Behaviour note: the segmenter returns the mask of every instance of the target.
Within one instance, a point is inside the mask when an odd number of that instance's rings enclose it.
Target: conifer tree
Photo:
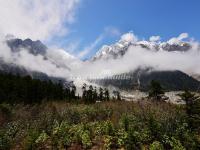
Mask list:
[[[83,101],[85,101],[87,97],[87,85],[84,83],[82,87],[82,97]]]
[[[102,101],[104,100],[104,97],[103,90],[100,86],[99,91],[99,100]]]
[[[105,88],[104,91],[104,96],[106,101],[109,101],[110,99],[110,97],[109,90]]]
[[[75,99],[76,97],[76,86],[74,84],[71,88],[70,95],[72,99]]]
[[[94,101],[97,101],[98,97],[97,89],[98,88],[94,87],[93,96]]]
[[[158,81],[156,81],[152,80],[150,86],[149,97],[154,99],[157,100],[161,100],[161,95],[164,94],[163,88],[162,87]]]
[[[94,103],[93,96],[93,87],[94,86],[90,85],[88,90],[87,93],[87,103]]]

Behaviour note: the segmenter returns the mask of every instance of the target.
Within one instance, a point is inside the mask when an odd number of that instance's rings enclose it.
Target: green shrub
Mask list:
[[[114,126],[113,126],[112,122],[108,121],[103,121],[105,122],[99,122],[96,126],[95,130],[95,134],[100,136],[101,134],[101,136],[106,135],[114,136],[115,132]]]
[[[117,141],[117,145],[120,147],[124,147],[126,143],[128,137],[128,133],[123,129],[119,129],[116,135]]]
[[[132,130],[129,130],[126,144],[126,149],[129,150],[135,149],[139,149],[139,148],[141,145],[142,144],[140,138],[140,133],[136,131]]]
[[[105,127],[104,125],[106,135],[111,135],[111,136],[115,134],[115,131],[113,125],[110,121],[106,121],[105,123]]]
[[[72,140],[71,142],[75,142],[76,143],[81,144],[86,148],[90,147],[92,144],[90,131],[87,129],[87,125],[82,124],[78,124],[73,126],[69,129],[69,135],[71,136]]]
[[[52,134],[52,138],[54,146],[60,148],[58,149],[68,148],[66,147],[70,146],[71,142],[71,138],[69,133],[70,125],[66,122],[65,121],[61,122],[61,124],[58,123],[58,121],[54,121],[54,124]]]
[[[179,140],[173,137],[169,138],[169,137],[165,135],[164,138],[164,143],[169,145],[170,146],[172,150],[186,150],[182,144]]]
[[[35,142],[36,144],[40,144],[45,142],[49,137],[45,132],[44,130],[38,137]]]
[[[121,121],[122,126],[126,132],[127,130],[128,132],[129,126],[129,122],[130,124],[129,119],[127,115],[123,115],[125,116],[122,116]]]
[[[92,146],[92,142],[90,138],[90,134],[89,131],[84,131],[83,133],[82,131],[81,137],[81,141],[85,149],[86,148],[90,148],[88,147]]]
[[[34,129],[30,129],[26,132],[28,132],[27,136],[25,137],[23,143],[24,149],[31,150],[36,148],[36,143],[35,142],[39,136],[40,135],[39,131],[37,131]]]
[[[158,141],[155,141],[150,145],[149,150],[164,150],[164,148],[162,144]]]
[[[162,130],[162,126],[160,122],[156,120],[155,115],[154,115],[150,113],[148,120],[148,127],[150,131],[151,135],[152,138],[155,139],[160,139],[162,135],[163,134],[161,128]]]
[[[109,150],[111,149],[113,142],[113,137],[108,135],[104,136],[104,149]]]

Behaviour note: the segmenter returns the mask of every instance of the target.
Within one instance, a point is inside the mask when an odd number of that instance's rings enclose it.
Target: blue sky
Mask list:
[[[67,43],[79,40],[78,46],[78,51],[73,51],[76,53],[94,41],[99,36],[104,32],[105,28],[111,27],[116,28],[122,33],[133,31],[139,38],[143,38],[147,39],[153,35],[157,35],[161,36],[162,40],[166,40],[172,37],[177,36],[181,33],[186,32],[191,36],[198,40],[200,39],[200,0],[86,0],[82,2],[77,11],[76,19],[77,19],[75,23],[71,25],[71,33],[66,37],[60,40],[60,45],[65,47]],[[102,44],[107,44],[115,42],[120,36],[110,36],[108,35],[102,39],[102,41],[85,57],[89,57],[95,53]]]

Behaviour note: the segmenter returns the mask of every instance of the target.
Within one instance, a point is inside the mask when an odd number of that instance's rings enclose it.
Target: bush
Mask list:
[[[28,132],[28,134],[24,139],[23,143],[24,145],[24,149],[31,150],[36,148],[36,143],[35,142],[39,136],[40,135],[39,131],[37,131],[34,129],[28,129],[30,130],[26,132]]]
[[[90,148],[88,147],[92,146],[92,142],[90,138],[90,134],[89,131],[84,131],[83,133],[82,131],[81,137],[81,141],[85,149],[86,148]]]
[[[104,136],[104,149],[109,150],[112,148],[113,142],[113,137],[108,135]]]
[[[44,130],[38,137],[35,142],[36,144],[40,144],[45,142],[49,137],[45,132]]]
[[[181,142],[177,139],[173,137],[169,137],[165,135],[164,138],[164,143],[170,146],[170,149],[175,150],[186,150],[183,146]]]
[[[155,141],[150,145],[149,150],[164,150],[164,148],[162,144],[158,141]]]
[[[121,147],[125,147],[127,139],[128,139],[128,134],[125,130],[121,129],[120,128],[116,134],[117,141],[117,145],[121,148]]]
[[[136,150],[140,148],[142,145],[140,137],[140,133],[136,131],[132,130],[129,130],[126,144],[126,149],[129,150],[136,149]]]

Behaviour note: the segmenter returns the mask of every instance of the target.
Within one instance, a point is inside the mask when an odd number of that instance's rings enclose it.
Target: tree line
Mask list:
[[[72,84],[68,85],[70,86],[65,86],[62,81],[58,82],[52,82],[51,80],[45,81],[40,80],[31,78],[31,76],[24,76],[9,74],[0,72],[0,103],[23,103],[27,104],[38,103],[42,102],[44,100],[46,101],[65,100],[68,102],[80,102],[88,104],[94,103],[97,101],[109,101],[111,98],[110,94],[108,89],[104,88],[104,89],[100,87],[99,89],[96,88],[91,85],[87,86],[89,85],[84,84],[82,88],[82,96],[76,96],[76,86]],[[118,91],[114,91],[112,99],[116,99],[120,100],[121,99],[120,94]]]
[[[87,86],[86,84],[83,84],[82,89],[82,98],[85,102],[86,103],[95,103],[98,98],[101,101],[109,101],[110,97],[109,92],[107,89],[103,90],[102,88],[99,88],[99,95],[97,89],[97,88],[92,86],[92,85]]]
[[[7,74],[5,73],[0,73],[0,103],[4,102],[11,103],[26,103],[28,104],[41,102],[43,100],[48,100],[46,101],[55,100],[59,100],[72,99],[76,97],[75,95],[76,91],[76,87],[74,86],[68,88],[64,88],[63,84],[61,82],[55,83],[49,80],[50,81],[42,81],[37,79],[33,79],[29,76],[26,76],[22,77],[18,75]]]

